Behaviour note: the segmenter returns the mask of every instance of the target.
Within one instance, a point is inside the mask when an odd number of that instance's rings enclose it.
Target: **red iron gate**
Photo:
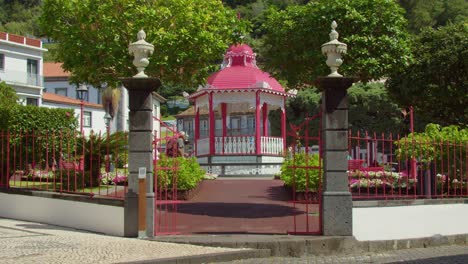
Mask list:
[[[157,235],[174,235],[179,233],[177,229],[178,205],[180,201],[178,197],[177,183],[180,158],[177,157],[177,153],[168,154],[166,151],[167,143],[173,140],[177,140],[179,135],[175,127],[172,127],[155,117],[153,117],[155,123],[159,129],[155,131],[154,135],[153,148],[154,186],[155,197],[154,234]]]
[[[289,234],[303,235],[322,235],[322,163],[321,148],[322,144],[321,135],[321,115],[320,113],[311,117],[306,117],[304,121],[299,125],[290,124],[289,137],[292,141],[289,145],[285,161],[282,167],[282,178],[285,182],[285,185],[291,189],[292,195],[291,203],[294,209],[301,213],[293,215],[293,229],[288,231]]]

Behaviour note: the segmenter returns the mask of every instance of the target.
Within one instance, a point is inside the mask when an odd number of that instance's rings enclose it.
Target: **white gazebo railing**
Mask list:
[[[198,139],[197,142],[197,147],[196,152],[197,150],[197,156],[205,155],[209,154],[209,138],[205,138],[201,139]]]
[[[255,154],[255,136],[228,136],[226,137],[215,137],[215,153],[218,154]]]
[[[224,137],[215,137],[214,144],[215,142],[215,155],[227,155],[238,154],[255,155],[256,151],[255,136],[228,136]],[[283,139],[280,137],[261,137],[261,148],[260,154],[265,155],[283,155]],[[209,147],[210,142],[208,137],[197,141],[197,156],[206,155],[210,154]]]
[[[280,137],[261,137],[261,153],[264,154],[282,155],[283,153],[283,139]]]

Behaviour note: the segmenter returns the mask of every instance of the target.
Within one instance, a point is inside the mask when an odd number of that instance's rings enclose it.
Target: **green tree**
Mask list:
[[[136,71],[131,63],[133,59],[128,52],[129,43],[136,41],[136,33],[143,28],[147,35],[146,41],[155,45],[155,52],[151,57],[149,66],[145,71],[151,76],[158,76],[166,83],[184,84],[190,87],[197,86],[216,66],[213,62],[219,61],[229,44],[239,41],[239,34],[233,34],[245,30],[247,25],[246,21],[239,21],[233,11],[224,7],[220,0],[184,0],[146,1],[106,0],[101,1],[87,0],[44,0],[41,24],[45,34],[60,43],[55,50],[55,58],[63,62],[63,69],[72,72],[72,82],[84,82],[97,86],[104,82],[114,84],[118,77],[133,76]]]
[[[381,134],[382,133],[399,133],[406,134],[409,130],[409,124],[405,123],[398,105],[392,101],[388,92],[382,83],[372,83],[364,84],[360,83],[354,85],[348,90],[349,110],[348,118],[349,122],[349,128],[355,132],[357,131]],[[286,101],[286,112],[288,127],[289,130],[291,124],[297,126],[304,122],[305,118],[313,116],[319,113],[319,108],[321,104],[321,94],[314,88],[307,88],[299,91],[296,97],[290,98]],[[278,110],[270,112],[269,117],[273,136],[281,136],[281,112]],[[317,137],[320,123],[313,121],[308,124],[309,133],[310,137]],[[295,139],[289,134],[287,140],[288,144],[292,143]],[[304,127],[300,132],[301,137],[305,135]]]
[[[0,107],[9,108],[11,108],[18,105],[17,103],[19,98],[18,97],[15,90],[4,82],[2,82],[4,81],[0,82]]]
[[[382,83],[377,83],[361,84],[362,83],[353,85],[348,91],[349,105],[349,125],[351,130],[364,132],[365,131],[379,133],[401,133],[406,134],[409,130],[409,126],[403,122],[403,118],[399,106],[393,102],[388,92]]]
[[[444,126],[455,124],[467,126],[468,120],[468,24],[458,23],[437,29],[427,28],[421,32],[414,44],[414,54],[415,62],[394,75],[387,81],[387,86],[392,96],[400,105],[405,106],[413,105],[419,116],[429,122],[437,123]]]
[[[311,84],[316,77],[328,74],[329,70],[325,63],[325,58],[320,49],[321,45],[329,40],[330,24],[334,19],[338,24],[338,31],[341,35],[340,40],[348,44],[348,53],[345,57],[340,71],[345,74],[357,76],[363,81],[381,78],[388,75],[395,70],[402,68],[411,61],[408,35],[406,31],[406,21],[403,15],[404,11],[395,1],[379,0],[372,1],[364,0],[317,0],[302,6],[289,6],[286,10],[280,11],[272,9],[269,13],[264,27],[266,31],[265,39],[266,51],[265,57],[267,66],[272,70],[282,79],[286,79],[291,86],[300,86],[306,84]]]
[[[468,15],[468,1],[464,0],[399,0],[400,5],[406,10],[406,15],[405,15],[409,22],[408,27],[411,32],[418,33],[425,27],[431,27],[436,28],[440,26],[444,26],[453,21],[453,23],[467,21]]]
[[[38,26],[38,19],[41,12],[40,1],[5,0],[0,2],[0,30],[15,34],[24,35],[29,35],[40,36],[40,30]]]

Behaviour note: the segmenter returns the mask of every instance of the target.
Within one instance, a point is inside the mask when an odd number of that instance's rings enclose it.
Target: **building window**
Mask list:
[[[2,70],[2,72],[5,68],[5,61],[4,54],[0,54],[0,70]]]
[[[39,85],[38,80],[39,82],[38,75],[38,62],[37,60],[27,59],[27,70],[28,84],[31,85]]]
[[[102,103],[102,96],[101,89],[97,89],[97,97],[96,101],[98,101],[95,103],[100,104]]]
[[[38,99],[36,98],[26,98],[26,105],[38,106]]]
[[[255,128],[255,118],[250,116],[247,119],[247,128],[251,129],[254,128]]]
[[[63,96],[67,96],[67,88],[55,88],[55,94],[61,95]]]
[[[83,114],[83,127],[91,127],[92,125],[92,121],[91,123],[92,117],[92,113],[88,111],[84,111]]]
[[[200,130],[208,130],[208,120],[204,119],[206,120],[200,120]]]

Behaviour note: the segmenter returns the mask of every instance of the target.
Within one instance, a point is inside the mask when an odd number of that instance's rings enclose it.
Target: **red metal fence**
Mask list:
[[[178,206],[180,202],[178,195],[179,191],[177,186],[180,158],[178,158],[179,154],[177,149],[169,151],[168,148],[172,141],[176,141],[179,137],[179,132],[173,127],[169,126],[156,117],[152,117],[160,129],[154,133],[153,147],[154,151],[153,156],[154,178],[155,205],[154,230],[154,235],[171,235],[178,234]],[[178,148],[178,145],[172,147]]]
[[[408,137],[370,133],[355,133],[349,132],[349,141],[348,170],[349,187],[354,199],[406,199],[464,197],[468,197],[468,155],[468,144],[464,143],[431,140],[426,138]]]
[[[313,234],[318,235],[322,234],[322,160],[320,148],[322,144],[321,137],[321,113],[311,117],[306,117],[302,123],[296,126],[292,124],[288,134],[293,139],[288,148],[287,154],[281,169],[282,170],[281,179],[285,182],[285,186],[290,189],[292,200],[289,202],[296,212],[293,216],[292,230],[288,230],[288,234],[305,235]]]
[[[36,132],[26,133],[11,133],[3,130],[0,134],[0,187],[7,188],[18,188],[49,191],[53,192],[82,194],[92,196],[105,196],[122,200],[127,189],[127,178],[128,174],[127,167],[127,134],[122,132],[109,135],[92,134],[88,137],[83,137],[77,132],[64,133],[60,132],[54,133],[40,133]]]

